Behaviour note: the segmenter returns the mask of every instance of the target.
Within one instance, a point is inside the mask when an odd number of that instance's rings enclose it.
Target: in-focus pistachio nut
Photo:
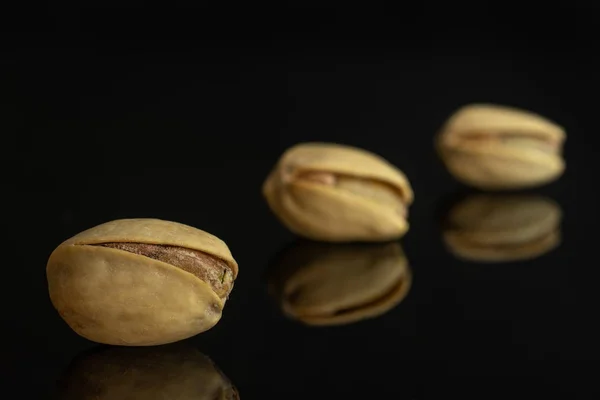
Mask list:
[[[407,220],[407,209],[413,200],[413,192],[405,175],[391,164],[379,156],[364,150],[348,146],[328,143],[303,143],[286,150],[264,183],[262,190],[270,208],[285,226],[293,232],[309,239],[333,242],[362,241],[366,242],[391,240],[403,236],[409,228]]]
[[[503,106],[483,104],[473,104],[464,107],[455,112],[445,124],[436,138],[436,146],[439,154],[449,172],[458,180],[467,185],[486,190],[506,190],[540,186],[555,180],[563,174],[565,163],[562,157],[562,150],[566,137],[564,129],[552,121],[531,112]]]
[[[541,256],[558,246],[560,242],[560,223],[563,213],[558,205],[545,197],[518,195],[509,196],[493,195],[474,195],[457,204],[449,213],[443,233],[443,239],[450,252],[462,259],[479,262],[505,262],[531,259]]]
[[[269,291],[276,300],[286,316],[305,324],[319,326],[348,324],[379,316],[389,311],[403,301],[412,286],[412,275],[406,258],[399,243],[373,244],[331,244],[306,241],[301,241],[282,252],[270,270],[269,279]]]
[[[159,347],[115,347],[101,346],[76,357],[58,381],[57,394],[58,400],[162,400],[167,399],[190,400],[239,400],[238,392],[229,380],[209,358],[193,347],[178,343]]]
[[[51,301],[61,316],[76,333],[90,340],[103,344],[138,346],[165,344],[187,338],[209,329],[219,322],[224,305],[238,274],[238,266],[225,242],[206,232],[180,223],[154,219],[123,219],[104,223],[80,233],[59,245],[50,256],[47,266],[47,277]]]

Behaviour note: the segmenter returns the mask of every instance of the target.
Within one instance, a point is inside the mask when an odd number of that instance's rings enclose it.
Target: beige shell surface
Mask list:
[[[136,348],[119,347],[105,349],[76,359],[62,377],[59,384],[59,400],[132,400],[136,399],[153,400],[175,399],[186,400],[240,400],[236,389],[208,357],[192,347],[186,346],[173,348],[169,345],[156,347]]]
[[[527,111],[503,106],[483,104],[473,104],[461,108],[450,117],[436,137],[435,143],[438,152],[449,172],[458,180],[468,185],[489,190],[519,189],[538,186],[549,183],[562,175],[565,169],[565,163],[562,157],[562,146],[567,136],[562,127],[543,117]]]
[[[196,228],[179,223],[157,219],[141,218],[139,219],[123,219],[111,221],[91,228],[76,235],[62,243],[60,246],[104,243],[111,242],[129,242],[168,245],[183,247],[208,253],[227,262],[232,268],[235,278],[238,273],[238,266],[225,242],[211,234]]]
[[[560,235],[559,228],[562,217],[561,208],[553,201],[544,197],[520,195],[508,196],[474,195],[466,199],[451,210],[447,219],[450,227],[444,230],[444,241],[453,252],[464,258],[487,260],[503,260],[532,258],[541,255],[557,246],[560,241]]]
[[[406,233],[409,228],[405,213],[389,204],[383,204],[331,186],[317,184],[300,179],[296,179],[301,173],[309,171],[322,171],[380,181],[397,188],[404,198],[404,206],[409,206],[413,199],[413,192],[403,174],[384,160],[373,154],[361,150],[339,145],[310,143],[296,146],[284,153],[274,170],[270,173],[263,186],[263,193],[271,209],[292,232],[311,239],[333,242],[364,241],[383,241],[395,239]]]
[[[404,174],[382,157],[365,150],[345,145],[330,143],[311,142],[296,145],[287,150],[281,157],[278,163],[282,181],[289,181],[302,172],[311,171],[324,171],[342,175],[347,175],[382,181],[398,188],[402,194],[406,204],[410,205],[415,197],[408,180]]]
[[[471,104],[461,108],[450,117],[442,130],[447,135],[458,135],[478,133],[488,135],[496,135],[511,132],[537,136],[541,138],[556,141],[563,141],[566,137],[564,128],[544,117],[528,111],[512,107],[489,104]]]
[[[76,333],[95,342],[116,345],[145,346],[169,343],[190,337],[211,328],[219,321],[224,304],[205,282],[178,268],[156,260],[115,249],[93,246],[63,244],[52,253],[47,266],[48,287],[51,301],[62,317]]]
[[[411,287],[412,277],[408,262],[398,243],[372,249],[364,248],[356,250],[345,248],[330,251],[322,257],[318,257],[300,268],[285,281],[282,293],[282,308],[286,314],[307,324],[314,325],[335,325],[351,323],[368,318],[373,318],[388,311],[403,300]]]
[[[472,151],[459,150],[447,151],[440,151],[441,156],[449,172],[459,181],[465,184],[486,190],[522,189],[539,186],[554,181],[564,173],[565,167],[564,161],[558,156],[525,150],[511,149],[505,152],[492,145],[483,145]]]

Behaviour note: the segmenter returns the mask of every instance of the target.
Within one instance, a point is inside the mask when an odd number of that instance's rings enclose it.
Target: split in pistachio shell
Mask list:
[[[562,157],[562,148],[566,138],[564,129],[550,120],[531,112],[503,106],[483,104],[473,104],[464,107],[455,112],[445,124],[436,138],[436,147],[448,171],[458,180],[468,185],[482,189],[493,190],[519,189],[543,185],[553,181],[564,173],[565,163]]]
[[[84,231],[59,245],[50,256],[47,266],[47,276],[51,301],[61,316],[76,333],[90,340],[105,344],[139,346],[163,344],[181,340],[210,329],[220,320],[222,311],[238,272],[238,266],[225,243],[211,234],[183,224],[155,219],[124,219],[109,222]]]
[[[305,324],[318,326],[351,324],[362,320],[377,317],[389,311],[403,301],[410,289],[412,282],[412,276],[406,257],[398,243],[338,245],[305,241],[301,241],[285,251],[271,269],[269,280],[270,293],[276,298],[284,314]]]
[[[133,399],[156,400],[170,399],[191,400],[239,400],[238,392],[229,380],[208,357],[193,347],[179,343],[157,347],[101,347],[80,355],[71,364],[58,381],[58,400],[124,400]]]
[[[404,174],[384,159],[370,152],[349,146],[327,143],[303,143],[290,148],[283,154],[263,185],[263,193],[271,209],[284,225],[293,232],[309,239],[333,242],[346,242],[359,241],[370,242],[391,240],[402,236],[408,231],[407,210],[413,200],[413,193],[409,183]]]
[[[450,210],[443,233],[444,241],[448,249],[459,258],[480,262],[503,262],[533,259],[547,253],[558,246],[560,242],[560,225],[562,214],[560,207],[550,199],[538,196],[515,195],[511,196],[489,195],[475,195],[465,199]]]

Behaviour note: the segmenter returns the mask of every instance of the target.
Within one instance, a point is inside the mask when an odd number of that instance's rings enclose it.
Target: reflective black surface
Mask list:
[[[72,332],[52,307],[46,289],[45,264],[52,250],[65,239],[82,230],[115,218],[152,217],[187,223],[214,234],[227,242],[241,269],[219,325],[184,343],[209,357],[238,390],[241,399],[368,398],[432,399],[459,398],[591,399],[600,396],[596,382],[600,358],[596,253],[596,157],[591,142],[597,135],[597,104],[586,97],[596,91],[597,65],[592,54],[566,43],[443,39],[429,41],[341,42],[234,42],[114,43],[90,41],[85,45],[47,43],[7,52],[2,61],[0,122],[3,134],[4,206],[3,374],[7,393],[17,390],[20,398],[85,398],[85,382],[71,370],[81,355],[93,370],[103,358],[84,358],[96,346]],[[260,194],[261,184],[283,150],[297,142],[317,140],[351,144],[380,154],[405,172],[415,190],[415,201],[409,212],[410,232],[397,243],[408,261],[411,288],[388,309],[345,324],[308,324],[285,313],[270,280],[281,252],[304,244],[282,227],[270,212]],[[432,138],[447,116],[462,104],[481,101],[511,105],[535,111],[566,127],[566,173],[558,182],[525,194],[550,199],[560,211],[559,241],[531,257],[484,263],[455,256],[443,238],[451,208],[476,192],[457,184],[444,170],[433,149]],[[351,311],[386,295],[372,293],[327,310],[326,315]],[[318,246],[298,251],[299,268],[306,267],[302,253],[319,258]],[[127,388],[131,400],[147,389],[143,382]],[[94,396],[111,394],[107,388],[92,383]],[[160,389],[160,373],[148,379]]]
[[[160,346],[138,347],[113,347],[99,346],[76,357],[59,380],[57,386],[58,399],[103,399],[126,398],[161,399],[170,398],[211,399],[236,400],[240,398],[236,389],[227,378],[209,358],[187,343],[181,342],[174,344]]]

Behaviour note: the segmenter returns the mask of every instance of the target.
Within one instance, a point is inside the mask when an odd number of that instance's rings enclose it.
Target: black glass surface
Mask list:
[[[596,55],[575,38],[495,39],[493,35],[460,39],[437,34],[420,39],[328,40],[296,34],[292,40],[233,41],[229,40],[117,41],[53,42],[43,37],[10,48],[2,55],[0,83],[4,212],[3,339],[2,362],[6,393],[17,391],[20,398],[90,399],[144,398],[170,389],[166,398],[181,398],[188,389],[198,398],[216,398],[215,377],[232,383],[242,399],[361,399],[394,398],[410,400],[460,398],[592,399],[599,395],[597,373],[600,359],[596,255],[596,137],[598,108]],[[217,326],[176,346],[136,349],[102,347],[75,334],[54,310],[48,296],[45,268],[50,252],[64,240],[85,229],[116,218],[156,217],[198,227],[226,241],[239,265],[239,276]],[[484,262],[457,255],[444,238],[454,228],[448,217],[456,206],[481,194],[456,182],[445,170],[433,149],[433,136],[454,110],[473,101],[505,104],[537,112],[566,127],[566,173],[553,184],[513,195],[551,201],[559,214],[554,245],[522,259]],[[305,241],[286,230],[269,210],[261,194],[262,183],[282,152],[291,145],[311,140],[355,145],[379,154],[405,172],[416,195],[409,212],[410,230],[406,236],[392,244],[336,246]],[[402,271],[404,293],[378,309],[364,312],[353,304],[338,312],[344,319],[290,313],[290,302],[302,295],[286,287],[308,268],[313,275],[302,284],[338,288],[327,279],[344,279],[344,269],[322,270],[331,264],[362,260],[375,264],[388,256]]]

